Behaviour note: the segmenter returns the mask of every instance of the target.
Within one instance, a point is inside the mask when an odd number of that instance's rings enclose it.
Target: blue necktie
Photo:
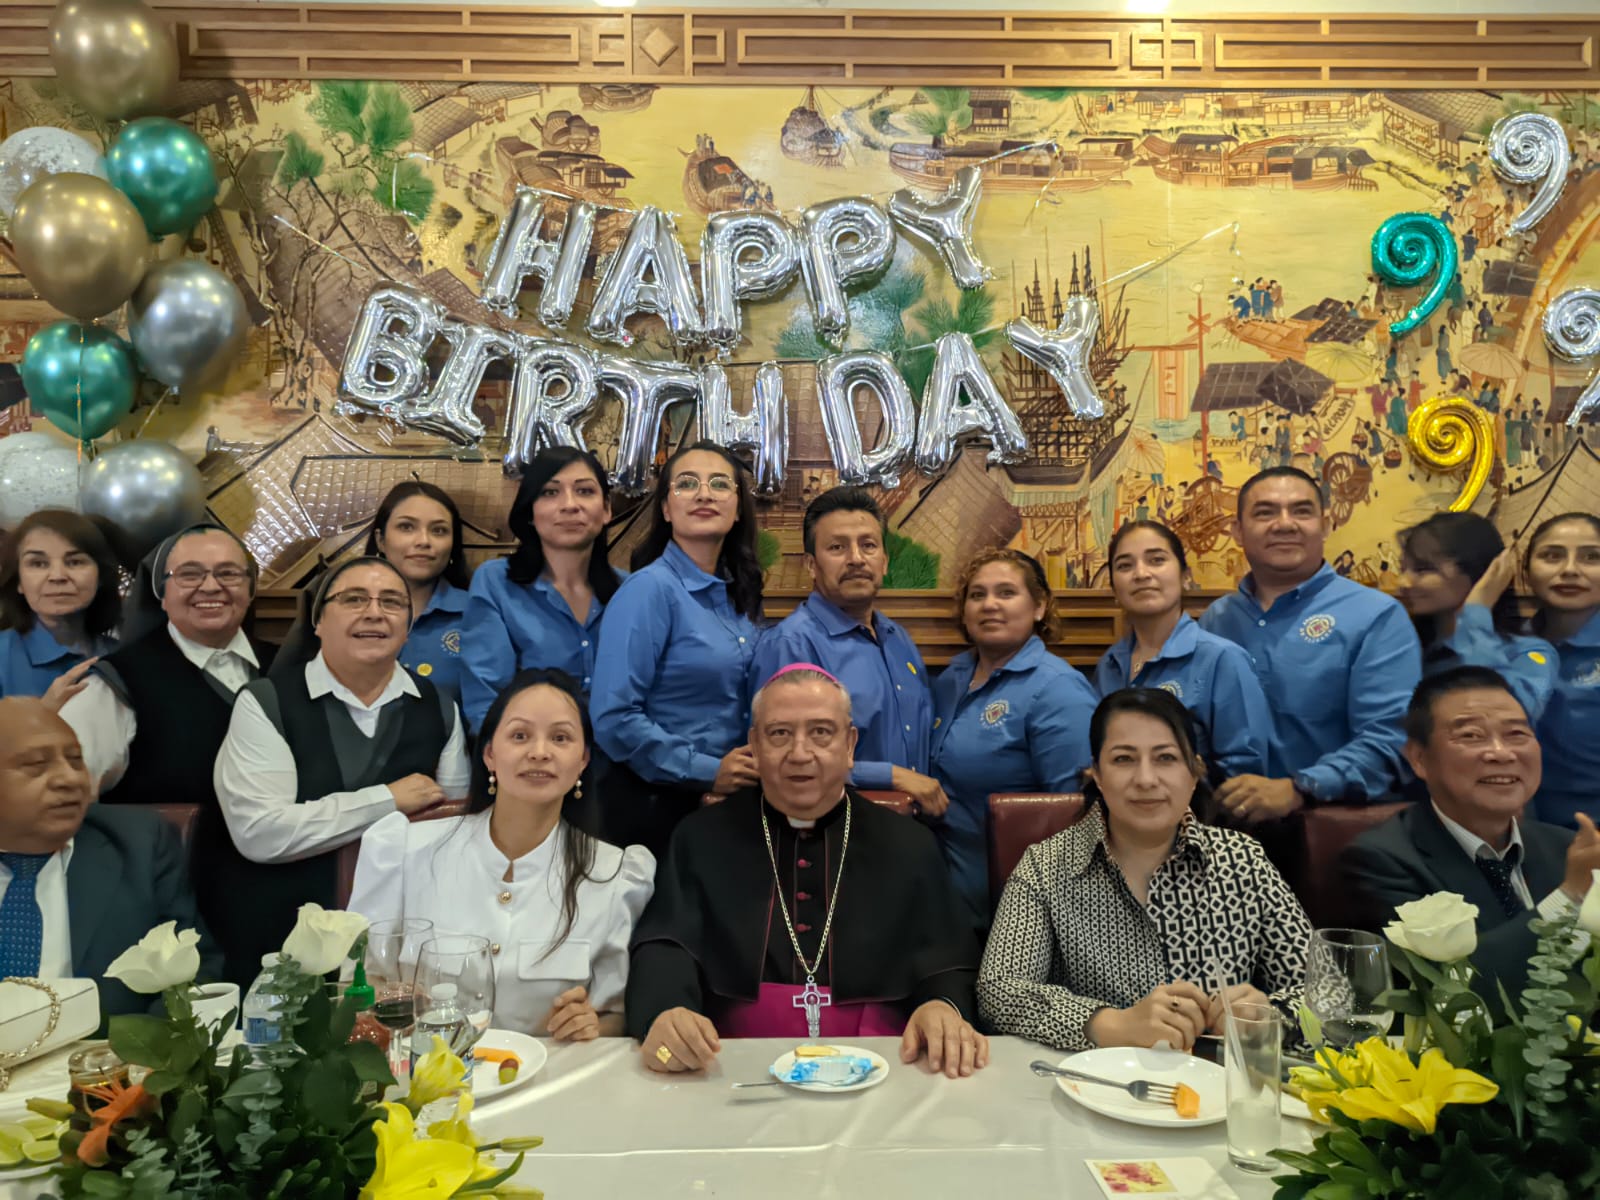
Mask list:
[[[1520,856],[1513,854],[1503,860],[1484,853],[1475,859],[1477,865],[1488,881],[1507,917],[1515,917],[1527,911],[1527,906],[1522,900],[1514,884],[1514,873],[1518,869]]]
[[[37,877],[52,855],[0,852],[0,862],[11,871],[12,877],[0,902],[0,978],[36,976],[40,967],[43,932],[42,913],[36,898]]]

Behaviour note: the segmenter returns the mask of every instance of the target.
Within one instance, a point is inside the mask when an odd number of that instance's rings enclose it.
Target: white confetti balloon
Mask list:
[[[22,130],[0,142],[0,215],[11,218],[20,194],[34,182],[51,175],[63,173],[81,173],[107,178],[103,157],[84,137],[53,126],[40,126]]]
[[[0,456],[0,526],[10,528],[32,513],[43,508],[79,509],[79,458],[77,447],[40,434],[46,445],[31,441]],[[31,435],[14,434],[0,440],[0,444]]]

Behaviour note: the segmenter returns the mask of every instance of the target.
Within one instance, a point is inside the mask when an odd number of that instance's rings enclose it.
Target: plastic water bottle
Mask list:
[[[416,1020],[411,1041],[411,1064],[414,1071],[418,1061],[432,1049],[434,1036],[442,1038],[447,1047],[454,1051],[462,1044],[467,1018],[456,999],[458,989],[456,983],[442,982],[430,987],[427,1008]]]
[[[271,978],[280,956],[276,953],[264,955],[261,961],[262,971],[251,985],[242,1004],[244,1041],[250,1052],[253,1065],[260,1066],[272,1065],[281,1054],[282,1027],[280,1009],[284,998],[276,990]]]

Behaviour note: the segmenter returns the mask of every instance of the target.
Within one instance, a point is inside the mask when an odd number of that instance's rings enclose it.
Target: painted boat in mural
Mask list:
[[[718,211],[735,210],[756,210],[775,211],[771,188],[748,175],[732,159],[716,150],[714,140],[708,133],[696,136],[696,149],[692,152],[684,152],[686,160],[683,178],[683,190],[686,201],[698,213],[708,216]]]
[[[894,143],[889,150],[891,170],[907,180],[933,188],[944,188],[966,165],[980,166],[986,190],[1036,192],[1048,185],[1052,192],[1075,192],[1092,190],[1114,182],[1127,182],[1120,178],[1134,162],[1131,151],[1125,158],[1096,146],[1087,154],[1072,148],[1053,147],[1047,144],[1034,147],[1024,140],[978,141],[953,141],[937,135],[931,143]]]
[[[1148,134],[1139,144],[1137,153],[1159,179],[1174,184],[1203,187],[1258,187],[1310,191],[1354,190],[1375,191],[1378,184],[1361,176],[1362,169],[1375,161],[1368,152],[1358,147],[1306,142],[1302,134],[1282,135],[1241,144],[1232,134],[1208,133],[1184,133],[1173,139]]]
[[[837,167],[842,165],[846,139],[843,133],[826,122],[817,103],[815,87],[808,87],[800,104],[789,113],[783,124],[780,136],[780,149],[787,158],[813,166]]]
[[[627,112],[640,110],[650,106],[657,85],[645,84],[585,84],[578,84],[579,98],[584,107],[599,111],[616,112]]]

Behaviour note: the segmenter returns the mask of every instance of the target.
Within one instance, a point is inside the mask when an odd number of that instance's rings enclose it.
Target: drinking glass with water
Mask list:
[[[1230,1005],[1224,1017],[1224,1063],[1227,1099],[1227,1138],[1229,1158],[1239,1169],[1254,1173],[1271,1173],[1282,1165],[1269,1154],[1281,1144],[1280,1115],[1281,1067],[1283,1024],[1278,1010],[1267,1004],[1239,1003]]]

